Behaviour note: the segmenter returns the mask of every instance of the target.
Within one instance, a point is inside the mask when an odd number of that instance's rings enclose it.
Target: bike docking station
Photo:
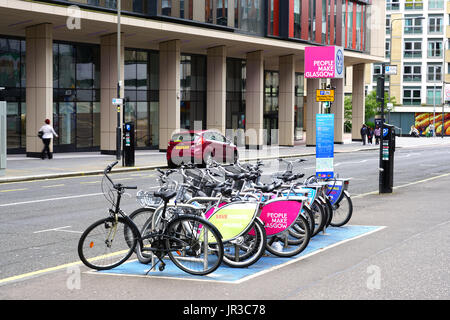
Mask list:
[[[136,260],[131,260],[113,269],[101,271],[88,271],[92,274],[133,277],[181,280],[204,281],[233,284],[239,284],[269,272],[277,270],[283,267],[300,261],[350,241],[355,240],[379,231],[386,227],[380,226],[347,225],[342,227],[329,227],[326,234],[320,233],[312,238],[306,249],[298,255],[287,258],[278,257],[273,255],[268,252],[254,264],[246,268],[233,268],[222,264],[219,268],[210,274],[203,276],[195,276],[182,271],[178,268],[168,259],[164,258],[165,266],[164,271],[158,271],[157,267],[149,271],[151,264],[143,264]]]
[[[201,275],[191,272],[184,272],[173,260],[173,255],[155,257],[155,252],[150,258],[142,259],[140,251],[135,251],[131,257],[138,257],[106,270],[89,271],[93,274],[142,277],[150,280],[156,278],[203,281],[238,284],[279,269],[335,247],[382,230],[385,226],[348,225],[354,207],[347,191],[349,180],[337,178],[334,172],[334,114],[326,113],[316,113],[316,174],[302,182],[292,182],[304,176],[292,173],[293,163],[280,158],[279,161],[289,163],[288,167],[278,180],[266,185],[259,183],[257,172],[261,173],[258,163],[245,169],[238,162],[234,164],[241,172],[233,174],[222,167],[224,178],[233,180],[232,187],[238,182],[254,181],[250,188],[259,192],[256,200],[252,202],[239,197],[232,196],[230,191],[226,201],[218,200],[211,207],[205,208],[202,217],[216,229],[222,238],[222,255],[218,254],[217,243],[213,241],[209,250],[208,240],[202,241],[207,253],[214,252],[224,258],[217,267],[209,273]],[[344,71],[343,47],[305,47],[305,78],[337,78],[343,81]],[[393,158],[393,143],[395,134],[387,125],[386,138],[381,140],[387,142],[388,152],[379,160],[389,165]],[[316,99],[333,103],[335,91],[326,89],[316,91]],[[251,256],[258,251],[258,257],[247,264],[244,257]],[[190,206],[192,200],[207,196],[204,196],[194,196],[181,205]],[[153,208],[153,217],[158,217],[159,205]],[[347,207],[342,221],[338,210]],[[281,251],[288,247],[294,247],[294,251],[288,253]],[[288,183],[288,189],[273,191],[281,186]],[[160,182],[171,173],[171,169],[167,175],[161,171]],[[243,247],[252,249],[243,253],[241,265],[241,251]],[[192,257],[183,256],[176,251],[184,260],[192,260]],[[240,186],[236,191],[238,195],[244,189]],[[182,168],[179,172],[188,179]],[[152,225],[156,225],[157,218],[153,218]],[[391,172],[389,167],[385,167],[385,172]],[[226,181],[215,181],[224,185]],[[196,231],[199,236],[206,233]],[[299,158],[296,162],[306,161]],[[152,207],[148,203],[144,207]],[[229,229],[223,229],[227,224]]]

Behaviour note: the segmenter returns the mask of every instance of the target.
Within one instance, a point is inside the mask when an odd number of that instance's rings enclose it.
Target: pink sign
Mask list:
[[[344,56],[342,47],[332,46],[325,47],[306,47],[305,50],[304,66],[305,74],[304,73],[305,78],[343,78],[344,72]]]
[[[264,205],[261,212],[259,218],[264,222],[266,233],[268,236],[280,233],[290,227],[294,223],[298,216],[302,208],[302,202],[298,201],[281,200],[277,201],[270,202]],[[251,230],[250,235],[254,235],[254,230]]]

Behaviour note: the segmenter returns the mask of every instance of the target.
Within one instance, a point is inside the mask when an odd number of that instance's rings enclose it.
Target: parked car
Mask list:
[[[204,130],[200,131],[185,131],[174,134],[171,139],[168,146],[166,155],[167,161],[169,167],[175,167],[185,163],[192,163],[204,166],[208,163],[209,159],[213,159],[218,162],[225,163],[235,163],[238,159],[238,153],[237,146],[227,139],[219,132],[212,130]]]

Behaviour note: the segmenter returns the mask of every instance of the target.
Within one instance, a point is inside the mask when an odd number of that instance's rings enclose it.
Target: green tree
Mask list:
[[[369,119],[373,118],[381,112],[380,108],[382,104],[376,100],[376,90],[373,90],[366,96],[365,101],[365,114],[366,124],[373,126],[373,123],[368,121]],[[344,101],[344,127],[345,132],[351,132],[352,122],[352,97],[351,95],[345,96]],[[389,101],[388,93],[385,93],[385,97],[384,110],[385,115],[388,113],[387,104]],[[396,104],[395,97],[391,97],[391,102],[395,106]],[[391,112],[394,110],[392,108]]]

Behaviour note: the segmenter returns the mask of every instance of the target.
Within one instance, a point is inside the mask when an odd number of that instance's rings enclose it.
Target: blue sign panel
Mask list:
[[[334,114],[316,114],[316,176],[319,178],[325,178],[329,179],[334,177],[333,161],[334,159]]]

